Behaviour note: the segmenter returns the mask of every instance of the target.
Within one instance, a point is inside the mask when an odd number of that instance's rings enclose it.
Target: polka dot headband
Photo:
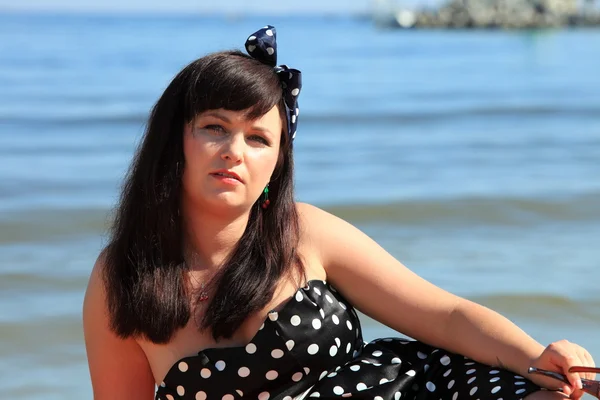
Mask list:
[[[274,68],[274,70],[279,76],[284,93],[284,100],[286,111],[288,132],[292,141],[295,137],[299,112],[297,99],[302,87],[301,78],[301,71],[289,68],[285,65],[277,66],[277,54],[276,31],[275,27],[268,25],[252,34],[246,41],[245,47],[249,55],[257,60]]]

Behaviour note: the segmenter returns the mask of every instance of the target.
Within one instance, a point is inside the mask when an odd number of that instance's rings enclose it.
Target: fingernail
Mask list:
[[[567,395],[570,395],[572,392],[571,388],[568,386],[567,385],[564,389],[564,393]]]
[[[577,385],[579,389],[583,389],[583,385],[581,379],[578,379],[577,381]]]

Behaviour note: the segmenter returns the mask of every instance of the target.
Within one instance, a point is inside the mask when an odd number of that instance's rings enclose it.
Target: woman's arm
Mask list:
[[[119,338],[110,330],[103,284],[100,273],[102,266],[101,256],[93,269],[84,299],[83,312],[83,321],[86,349],[94,396],[94,400],[151,400],[154,395],[154,379],[145,354],[133,338],[123,339]]]
[[[330,214],[311,206],[302,204],[299,208],[304,227],[312,243],[317,246],[330,283],[335,287],[359,310],[386,325],[417,340],[460,354],[489,365],[501,365],[519,374],[525,374],[531,362],[541,354],[544,348],[512,323],[497,313],[447,292],[424,280],[408,269],[366,235],[348,223]]]
[[[478,304],[462,299],[448,319],[446,335],[459,339],[450,344],[452,348],[450,350],[489,365],[493,365],[503,367],[523,376],[527,376],[529,366],[544,352],[544,347],[509,320],[496,312]]]

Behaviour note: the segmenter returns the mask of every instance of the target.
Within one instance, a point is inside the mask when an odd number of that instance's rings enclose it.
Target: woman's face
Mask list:
[[[250,208],[256,201],[270,180],[278,160],[282,128],[282,123],[278,107],[274,106],[269,112],[254,120],[246,119],[244,111],[232,111],[223,109],[209,110],[200,114],[189,124],[185,128],[183,144],[185,163],[183,178],[183,199],[190,207],[206,207],[216,210],[236,208],[240,211]]]

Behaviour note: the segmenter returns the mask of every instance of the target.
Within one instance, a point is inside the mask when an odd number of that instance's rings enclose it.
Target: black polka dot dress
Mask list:
[[[491,367],[475,362],[462,356],[429,346],[417,341],[394,338],[377,339],[367,344],[363,342],[359,320],[355,311],[331,285],[319,280],[311,280],[278,312],[272,312],[247,346],[203,350],[196,355],[181,359],[171,367],[156,393],[156,400],[231,400],[235,399],[284,400],[318,398],[336,399],[351,397],[357,399],[383,400],[394,399],[436,400],[443,399],[493,399],[498,400],[521,399],[539,388],[528,380],[505,370]]]

